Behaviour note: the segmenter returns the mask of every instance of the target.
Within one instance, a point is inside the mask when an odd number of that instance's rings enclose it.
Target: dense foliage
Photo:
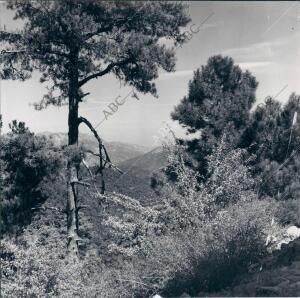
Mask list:
[[[176,44],[182,44],[187,37],[180,31],[190,20],[182,3],[176,2],[113,1],[69,0],[50,1],[10,0],[7,7],[15,12],[15,19],[24,21],[23,29],[12,32],[0,31],[1,41],[4,50],[1,56],[1,77],[5,79],[19,79],[24,80],[32,76],[32,70],[38,70],[41,74],[41,83],[50,83],[49,92],[36,107],[43,108],[49,105],[60,105],[65,104],[67,99],[72,100],[71,92],[76,98],[78,105],[84,92],[80,89],[90,80],[98,78],[110,73],[114,74],[118,79],[142,92],[156,94],[156,88],[153,80],[158,77],[158,68],[170,71],[174,70],[175,64],[175,52],[158,41],[163,38],[168,39]]]
[[[240,274],[247,271],[251,265],[267,254],[266,238],[272,231],[272,220],[276,212],[276,205],[269,200],[258,201],[253,188],[254,181],[251,177],[250,169],[241,151],[228,148],[223,138],[220,145],[210,158],[209,167],[211,174],[208,182],[202,185],[197,185],[197,173],[185,165],[180,152],[185,149],[177,145],[170,147],[169,164],[177,173],[179,184],[168,181],[164,184],[165,191],[161,191],[162,202],[159,206],[144,208],[137,201],[124,197],[122,202],[129,207],[127,213],[108,217],[106,224],[110,226],[112,243],[110,247],[110,252],[119,256],[123,254],[124,272],[132,275],[130,279],[137,282],[125,285],[138,295],[145,296],[159,291],[168,296],[176,296],[185,292],[196,296],[199,290],[216,291],[229,284]],[[117,202],[116,195],[109,199]]]
[[[237,137],[247,124],[250,114],[250,110],[255,101],[255,92],[258,84],[256,80],[248,71],[243,72],[239,66],[234,64],[233,58],[218,55],[208,59],[207,64],[196,70],[193,78],[189,83],[188,93],[175,108],[171,117],[185,127],[189,133],[202,132],[192,140],[186,142],[191,155],[196,159],[198,163],[197,167],[201,174],[207,176],[207,156],[211,154],[214,147],[220,140],[225,131],[231,138],[231,142],[237,142]]]
[[[259,178],[260,182],[258,187],[260,195],[269,195],[279,200],[292,199],[297,199],[299,196],[299,164],[300,128],[297,116],[299,112],[299,96],[292,94],[287,103],[283,106],[278,102],[271,98],[267,98],[264,104],[258,106],[251,116],[250,121],[243,134],[240,141],[240,146],[246,148],[249,153],[257,156],[253,162],[253,175]]]
[[[55,177],[61,164],[60,158],[61,156],[57,148],[55,148],[43,137],[36,136],[27,129],[24,123],[13,121],[10,127],[11,131],[6,135],[2,137],[0,150],[2,183],[1,204],[1,233],[11,231],[25,224],[29,223],[32,212],[32,208],[45,201],[48,195],[47,190],[48,185]]]
[[[195,296],[199,290],[213,291],[229,285],[239,273],[247,272],[249,266],[267,253],[266,238],[271,230],[271,220],[275,212],[274,204],[268,201],[258,201],[250,190],[249,169],[243,162],[241,152],[230,149],[222,142],[219,148],[214,153],[210,163],[211,182],[201,186],[197,185],[197,174],[183,163],[181,153],[185,149],[180,146],[169,146],[169,162],[180,178],[181,184],[167,183],[161,197],[162,201],[160,205],[149,207],[142,206],[138,201],[126,196],[114,193],[100,197],[94,196],[95,200],[105,201],[108,208],[103,216],[110,235],[106,250],[99,251],[101,258],[90,249],[80,264],[70,263],[63,252],[63,240],[66,231],[58,223],[62,216],[57,216],[56,220],[48,220],[54,215],[36,215],[35,221],[24,231],[22,243],[17,247],[6,239],[3,248],[4,280],[3,285],[5,293],[12,295],[34,295],[38,293],[48,297],[58,296],[65,297],[84,296],[97,297],[101,291],[101,297],[128,297],[132,296],[143,297],[159,292],[171,296],[179,295],[185,291]],[[226,194],[235,199],[231,202],[220,200],[220,191]],[[235,166],[237,161],[241,162],[237,172]],[[225,160],[223,167],[219,167],[220,160]],[[215,184],[227,186],[222,190]],[[37,232],[42,222],[43,228],[41,232]]]

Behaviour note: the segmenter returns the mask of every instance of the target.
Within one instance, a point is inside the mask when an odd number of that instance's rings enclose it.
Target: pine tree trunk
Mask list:
[[[73,160],[69,160],[67,170],[68,168],[68,181],[67,216],[68,251],[70,255],[78,257],[78,243],[79,239],[78,232],[78,222],[77,189],[78,173],[77,166]],[[69,104],[68,127],[68,145],[78,145],[78,73],[76,70],[76,63],[72,63],[75,67],[70,70],[69,97]]]
[[[75,167],[70,164],[68,166],[68,189],[67,212],[67,223],[68,245],[68,251],[70,254],[78,256],[78,229],[77,206],[77,192],[76,185],[71,182],[72,180],[76,179],[77,173],[77,171]]]
[[[75,181],[79,180],[78,179],[76,164],[74,164],[74,161],[70,160],[68,163],[68,190],[67,213],[67,222],[68,244],[68,250],[70,254],[74,255],[78,255],[78,238],[79,240],[78,231],[78,225],[77,202],[77,187]],[[76,145],[78,142],[78,125],[77,121],[78,117],[78,104],[75,99],[70,97],[69,102],[69,120],[68,122],[69,126],[68,141],[68,145]]]

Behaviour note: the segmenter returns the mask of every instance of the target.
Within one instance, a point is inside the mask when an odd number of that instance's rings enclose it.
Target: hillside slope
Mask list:
[[[118,164],[119,168],[123,171],[123,174],[118,173],[110,169],[106,170],[105,175],[107,183],[107,189],[110,191],[115,191],[139,199],[143,203],[150,203],[154,199],[158,197],[151,187],[151,177],[153,173],[159,170],[166,165],[167,161],[167,154],[160,146],[143,155],[130,159],[124,161]]]
[[[162,147],[158,147],[149,151],[149,148],[143,146],[118,142],[104,142],[107,150],[112,162],[120,168],[123,172],[123,175],[111,169],[105,169],[104,173],[107,191],[114,191],[137,198],[142,202],[146,203],[157,197],[150,184],[152,174],[166,165],[167,159],[167,154]],[[43,135],[53,142],[55,146],[67,145],[67,133],[54,133],[44,132],[37,135]],[[80,134],[79,139],[81,144],[93,151],[97,153],[98,144],[93,135],[85,134]],[[98,158],[89,154],[88,154],[86,160],[92,166],[98,164]],[[97,185],[100,185],[99,180]]]

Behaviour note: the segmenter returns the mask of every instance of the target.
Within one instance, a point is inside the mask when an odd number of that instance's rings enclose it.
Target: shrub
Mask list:
[[[1,233],[9,231],[18,230],[21,226],[30,222],[31,212],[31,208],[44,201],[47,196],[42,190],[44,184],[51,183],[61,165],[59,151],[56,149],[43,137],[36,136],[27,129],[24,123],[15,121],[10,125],[12,131],[2,138],[0,150],[1,168],[2,173],[1,220]]]
[[[144,237],[142,245],[131,254],[131,258],[126,257],[118,268],[118,278],[121,289],[134,297],[145,297],[156,293],[160,293],[166,296],[178,296],[185,292],[195,297],[201,291],[213,292],[228,286],[241,274],[247,272],[251,265],[256,263],[267,254],[266,240],[272,229],[272,220],[275,210],[271,201],[251,200],[245,200],[229,205],[216,213],[213,219],[198,222],[198,225],[172,231],[168,230],[159,236],[151,233]]]
[[[29,226],[25,230],[21,241],[15,244],[12,240],[4,239],[1,244],[1,267],[2,272],[1,287],[1,292],[4,297],[22,297],[39,298],[62,297],[66,298],[81,297],[95,298],[100,297],[106,298],[113,297],[121,297],[120,293],[115,292],[120,289],[115,286],[114,272],[103,266],[101,259],[95,256],[84,259],[77,263],[69,261],[65,253],[66,249],[65,244],[65,235],[61,234],[59,230],[53,227],[44,226],[38,230]]]
[[[125,234],[133,236],[136,231],[136,223],[144,227],[140,243],[126,260],[121,270],[122,279],[130,281],[123,285],[128,292],[140,297],[160,292],[168,296],[176,296],[185,292],[195,296],[200,291],[216,291],[231,284],[238,275],[247,271],[249,266],[267,253],[266,241],[268,236],[274,229],[273,221],[276,210],[275,204],[268,200],[258,200],[254,192],[255,183],[249,172],[249,167],[244,163],[245,155],[243,150],[233,150],[227,147],[226,142],[221,142],[220,146],[210,158],[209,164],[210,176],[206,183],[201,185],[195,183],[197,174],[187,167],[180,157],[180,148],[173,147],[171,152],[176,152],[170,159],[172,167],[176,172],[177,182],[165,182],[161,206],[151,207],[155,215],[146,219],[136,209],[129,226],[125,216],[118,217],[117,225],[111,225],[115,234],[113,247],[120,247],[119,252],[124,252],[122,242],[118,236],[118,231],[122,231],[119,235]],[[127,248],[132,247],[135,237],[127,237]],[[159,225],[159,235],[156,229],[148,228],[154,223]]]

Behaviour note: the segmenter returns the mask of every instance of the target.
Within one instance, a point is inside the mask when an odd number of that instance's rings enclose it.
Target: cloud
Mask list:
[[[224,55],[231,56],[237,64],[239,64],[241,68],[246,69],[258,71],[264,71],[272,66],[289,67],[294,64],[293,60],[295,56],[298,49],[295,45],[299,44],[300,38],[300,33],[296,33],[289,36],[282,37],[277,39],[255,43],[244,47],[236,48],[231,48],[226,50],[221,53]]]
[[[272,61],[248,61],[244,62],[235,62],[244,70],[262,70],[268,67],[275,65],[276,63]],[[158,78],[157,81],[163,81],[175,79],[180,78],[192,77],[194,70],[181,70],[179,71],[167,73],[161,73]]]
[[[261,69],[267,67],[271,67],[269,66],[275,65],[275,63],[271,61],[267,61],[261,62],[262,61],[258,62],[246,62],[236,63],[244,70],[248,70],[259,69],[257,68]]]
[[[266,58],[270,58],[269,59],[274,57],[277,51],[278,47],[282,46],[285,42],[285,40],[281,39],[277,39],[277,40],[255,43],[246,47],[228,49],[224,51],[223,52],[224,55],[228,55],[233,57],[237,60],[243,61],[256,60],[254,61],[261,60],[266,60]]]
[[[215,28],[219,26],[216,22],[214,23],[207,23],[207,21],[215,14],[213,13],[209,14],[205,19],[200,22],[192,23],[188,26],[179,28],[181,34],[185,34],[187,38],[187,43],[191,40],[193,36],[204,30],[212,28]],[[164,45],[167,47],[175,47],[173,38],[169,38],[161,37],[158,42],[160,45]],[[175,49],[177,48],[176,46]]]
[[[186,33],[184,32],[190,33],[190,35],[196,34],[200,32],[202,30],[208,29],[210,28],[214,28],[218,27],[217,23],[208,23],[202,22],[204,23],[191,23],[188,27],[182,28],[180,28],[180,32],[182,33]],[[211,17],[211,14],[210,16],[207,17]]]
[[[254,43],[244,47],[232,48],[223,51],[222,54],[231,56],[237,60],[242,61],[263,61],[270,60],[270,58],[274,58],[282,55],[282,52],[286,52],[286,49],[294,48],[299,43],[300,39],[300,32],[296,32],[291,35],[275,39],[269,41],[265,41]]]
[[[168,80],[176,78],[191,76],[193,75],[194,70],[179,70],[181,71],[177,71],[168,73],[161,73],[158,78],[157,80],[159,81]]]

